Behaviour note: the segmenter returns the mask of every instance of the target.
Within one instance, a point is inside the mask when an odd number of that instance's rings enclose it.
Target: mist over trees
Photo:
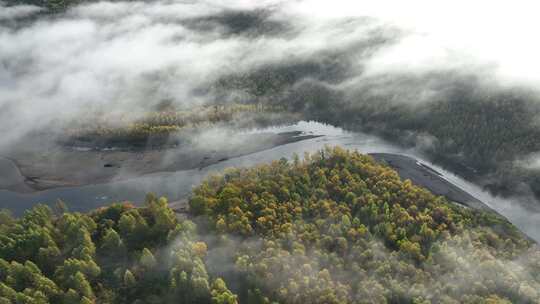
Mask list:
[[[64,11],[68,8],[76,5],[83,4],[86,2],[92,2],[87,0],[6,0],[5,3],[10,6],[23,5],[29,5],[38,7],[46,9],[46,13],[59,13]]]
[[[538,249],[503,219],[494,214],[463,208],[398,178],[396,172],[373,161],[371,157],[337,148],[329,148],[311,155],[307,154],[304,161],[297,158],[289,162],[284,159],[249,169],[231,170],[210,179],[194,190],[190,205],[193,213],[208,216],[209,226],[224,236],[237,235],[231,241],[237,249],[230,261],[244,277],[249,291],[239,294],[240,300],[249,300],[255,294],[261,294],[280,303],[448,303],[505,302],[532,303],[538,300],[538,278],[531,269],[539,267],[528,263],[538,263]],[[255,236],[263,239],[259,243],[252,241]],[[526,259],[526,265],[519,265]]]
[[[415,42],[421,35],[374,16],[340,11],[348,9],[347,2],[307,1],[144,1],[10,0],[0,2],[0,150],[9,150],[22,140],[62,129],[59,144],[105,147],[120,144],[160,149],[169,138],[186,130],[216,126],[258,127],[300,120],[315,120],[351,130],[375,134],[422,153],[495,194],[540,198],[540,100],[536,76],[521,82],[515,80],[491,35],[477,35],[472,50],[485,40],[496,60],[481,61],[460,49],[442,52],[442,58],[422,57],[437,50]],[[141,209],[124,202],[83,214],[38,205],[19,219],[0,211],[0,303],[221,303],[225,304],[316,303],[534,303],[540,302],[540,252],[538,246],[498,215],[459,206],[399,178],[396,172],[357,152],[332,147],[316,153],[247,168],[225,170],[194,188],[188,215],[177,216],[164,199],[150,195]],[[522,47],[519,72],[531,72],[538,53],[536,44],[527,49],[511,36],[533,40],[519,19],[504,23],[511,30],[521,25],[523,32],[497,31],[497,38],[509,47]],[[472,25],[454,17],[452,26]],[[499,29],[500,19],[484,23]]]
[[[504,219],[492,213],[465,208],[400,179],[395,171],[375,162],[371,157],[339,148],[329,148],[289,161],[284,159],[250,168],[231,169],[209,178],[195,189],[189,202],[191,220],[179,219],[164,199],[149,195],[143,208],[136,208],[127,203],[111,205],[85,214],[67,212],[60,201],[55,210],[39,205],[17,220],[4,211],[0,215],[0,302],[5,303],[360,303],[535,303],[540,299],[540,252],[534,244]]]
[[[96,118],[90,121],[73,121],[57,133],[58,143],[64,146],[73,146],[93,148],[120,147],[127,149],[137,149],[166,148],[175,147],[179,144],[186,144],[190,136],[194,133],[214,128],[242,129],[259,128],[295,121],[299,118],[286,112],[284,107],[261,104],[230,104],[194,107],[187,109],[180,109],[165,103],[152,111],[141,113],[141,117],[133,118],[133,113],[119,113],[115,115],[108,113],[98,113],[90,114]]]
[[[438,72],[415,76],[404,74],[362,78],[359,82],[342,87],[338,84],[348,72],[346,68],[330,64],[332,56],[323,56],[298,65],[294,63],[263,67],[251,73],[226,77],[218,82],[218,91],[237,90],[246,94],[245,100],[260,100],[286,107],[292,112],[303,113],[304,119],[320,121],[348,129],[376,134],[407,147],[415,147],[431,156],[434,161],[491,190],[494,194],[513,195],[527,195],[532,192],[537,198],[540,193],[538,169],[524,163],[516,164],[537,152],[540,147],[538,123],[540,116],[540,100],[536,91],[522,87],[506,88],[481,80],[476,75],[453,72]]]

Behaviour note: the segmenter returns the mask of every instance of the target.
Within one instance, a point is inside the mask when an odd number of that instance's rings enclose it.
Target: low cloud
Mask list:
[[[9,137],[3,139],[5,144],[31,131],[47,129],[53,123],[92,118],[89,113],[137,112],[150,109],[164,100],[172,100],[176,105],[187,107],[213,99],[208,89],[216,80],[234,72],[248,72],[257,67],[291,60],[311,57],[318,53],[347,47],[365,39],[372,27],[369,23],[317,22],[302,16],[291,17],[275,2],[253,4],[243,1],[214,1],[188,2],[159,1],[155,2],[101,2],[73,7],[65,13],[53,18],[44,17],[28,23],[0,25],[0,130]],[[28,6],[14,6],[1,13],[12,16],[15,12],[30,11]]]
[[[442,75],[431,82],[452,84],[444,75],[472,73],[500,84],[517,82],[536,87],[536,68],[534,59],[540,48],[531,38],[535,28],[531,13],[535,4],[529,1],[521,7],[511,3],[495,4],[483,1],[473,4],[463,1],[454,2],[442,8],[425,1],[417,0],[403,4],[380,2],[375,3],[329,2],[312,0],[294,1],[277,1],[205,0],[207,1],[100,2],[75,6],[55,18],[46,17],[30,22],[0,25],[0,130],[15,139],[28,132],[45,128],[53,122],[87,118],[89,112],[144,111],[167,99],[180,106],[199,104],[215,99],[210,88],[217,80],[235,74],[248,74],[258,69],[282,65],[289,66],[302,62],[313,62],[320,67],[325,65],[339,71],[335,79],[323,78],[328,69],[302,71],[294,81],[302,81],[310,78],[345,91],[352,89],[386,90],[385,98],[392,94],[406,103],[433,99],[442,90],[424,83],[412,84],[402,79],[426,79],[436,72]],[[32,6],[7,6],[2,4],[0,19],[14,19],[37,12],[40,8]]]
[[[12,7],[11,6],[7,6],[4,2],[0,1],[0,24],[4,21],[9,21],[29,16],[44,10],[41,8],[36,6],[30,5],[20,5]]]

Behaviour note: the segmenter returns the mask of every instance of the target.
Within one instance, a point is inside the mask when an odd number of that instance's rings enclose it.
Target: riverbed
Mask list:
[[[540,213],[532,212],[521,203],[519,199],[503,199],[492,196],[478,187],[426,160],[425,156],[415,150],[398,147],[377,137],[365,134],[348,132],[335,127],[315,122],[300,122],[290,126],[267,128],[263,130],[252,130],[243,134],[258,134],[296,132],[306,137],[301,140],[287,143],[245,155],[223,159],[216,163],[187,170],[154,173],[128,179],[101,184],[72,187],[61,187],[33,193],[24,193],[4,190],[0,190],[0,207],[12,210],[14,214],[19,215],[27,209],[40,203],[52,205],[59,199],[65,202],[71,211],[87,211],[116,202],[129,201],[139,204],[143,201],[146,193],[151,192],[168,197],[170,201],[182,200],[189,196],[191,189],[212,172],[217,172],[229,167],[248,166],[281,158],[290,158],[295,154],[302,156],[304,152],[312,152],[320,149],[327,145],[339,145],[348,149],[356,149],[363,153],[379,153],[404,156],[413,161],[405,160],[408,165],[419,170],[414,174],[420,179],[439,180],[431,190],[436,194],[447,195],[452,192],[464,201],[459,203],[475,202],[471,207],[491,209],[502,215],[536,241],[540,241],[540,231],[537,227],[540,223]],[[4,161],[3,166],[0,161],[0,169],[10,166]],[[405,178],[415,179],[405,174]]]

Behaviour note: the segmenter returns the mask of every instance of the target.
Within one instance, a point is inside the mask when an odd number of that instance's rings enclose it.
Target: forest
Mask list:
[[[149,194],[143,207],[136,207],[128,203],[116,204],[85,214],[67,212],[61,202],[54,209],[40,205],[17,219],[2,211],[0,218],[0,303],[318,303],[537,303],[540,299],[540,252],[537,246],[503,218],[493,213],[465,208],[400,179],[395,171],[376,162],[369,156],[337,147],[328,147],[318,152],[248,168],[232,168],[209,177],[192,191],[188,214],[177,217],[164,198]]]
[[[540,247],[495,209],[537,240],[540,191],[540,102],[536,60],[540,45],[533,40],[536,16],[527,4],[447,2],[444,9],[421,0],[383,6],[380,1],[182,0],[123,1],[91,0],[0,0],[0,161],[1,209],[16,205],[16,215],[0,209],[0,304],[134,304],[157,303],[246,304],[479,303],[540,303]],[[249,167],[229,168],[208,176],[208,171],[233,163],[244,164],[321,146],[330,141],[368,151],[374,139],[386,148],[418,156],[413,165],[432,164],[450,184],[454,173],[468,180],[460,184],[484,200],[487,210],[477,210],[435,194],[403,178],[392,168],[360,152],[333,147]],[[158,193],[133,202],[113,201],[158,189],[169,194],[172,202]],[[37,200],[69,197],[70,211],[62,201],[34,205]],[[308,132],[299,120],[321,123]],[[84,213],[76,212],[103,205],[107,206]]]
[[[179,221],[168,206],[165,198],[158,199],[149,195],[143,208],[136,208],[128,203],[117,204],[85,214],[66,212],[61,203],[55,211],[45,206],[40,206],[28,211],[22,218],[14,219],[5,212],[1,213],[0,232],[0,303],[78,303],[237,303],[236,296],[230,292],[222,278],[209,276],[204,261],[207,248],[205,243],[200,241],[196,233],[196,227],[191,221]]]
[[[198,131],[214,127],[223,126],[230,128],[246,129],[286,123],[297,119],[294,115],[286,114],[283,107],[260,104],[238,104],[234,103],[222,104],[217,103],[212,105],[204,105],[187,109],[182,109],[171,106],[160,107],[154,111],[144,111],[134,117],[132,113],[98,113],[88,114],[95,118],[83,121],[75,121],[65,124],[59,137],[59,142],[66,146],[87,146],[93,148],[114,147],[135,148],[140,147],[145,148],[152,147],[163,148],[177,145],[188,140],[189,136]]]

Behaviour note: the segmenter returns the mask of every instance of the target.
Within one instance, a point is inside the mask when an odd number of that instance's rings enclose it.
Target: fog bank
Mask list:
[[[317,78],[324,83],[342,88],[360,85],[370,79],[396,74],[416,75],[434,71],[469,73],[480,73],[484,79],[491,79],[498,84],[524,84],[534,87],[538,84],[536,55],[540,49],[540,44],[531,39],[536,28],[533,13],[536,4],[530,0],[518,5],[508,1],[498,4],[481,1],[473,3],[459,1],[444,5],[419,0],[396,3],[385,1],[358,3],[347,1],[230,1],[209,0],[205,1],[100,2],[74,6],[64,13],[53,16],[43,16],[33,21],[20,19],[41,9],[31,6],[2,7],[0,18],[13,21],[0,26],[0,130],[10,135],[2,142],[7,143],[30,131],[49,127],[54,123],[88,118],[88,113],[145,111],[166,100],[181,106],[204,103],[216,99],[211,89],[215,81],[234,73],[247,73],[261,67],[284,64],[289,65],[305,62],[329,68],[302,72],[293,80],[309,79],[333,69],[337,73],[333,79]],[[422,100],[427,92],[420,86],[408,100]]]

